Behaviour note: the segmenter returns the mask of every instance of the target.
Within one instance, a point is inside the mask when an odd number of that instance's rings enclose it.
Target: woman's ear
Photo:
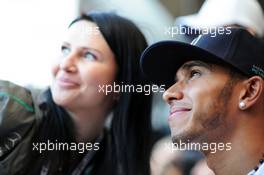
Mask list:
[[[262,96],[264,86],[263,84],[263,80],[261,77],[257,76],[254,76],[248,79],[243,82],[244,86],[242,90],[241,91],[239,99],[239,107],[242,111],[243,110],[247,109],[251,107],[259,101],[259,100]]]

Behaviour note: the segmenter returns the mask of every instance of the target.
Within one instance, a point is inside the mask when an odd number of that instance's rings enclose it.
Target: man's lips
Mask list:
[[[170,111],[170,115],[171,114],[179,112],[183,112],[190,111],[192,109],[184,108],[178,108],[180,109],[176,109],[172,111]]]
[[[180,116],[186,113],[191,111],[191,108],[187,107],[182,107],[172,106],[170,109],[170,114],[169,118],[176,117]]]
[[[72,88],[78,86],[80,86],[78,85],[80,84],[75,81],[68,78],[63,77],[59,77],[57,80],[59,86],[66,88]]]

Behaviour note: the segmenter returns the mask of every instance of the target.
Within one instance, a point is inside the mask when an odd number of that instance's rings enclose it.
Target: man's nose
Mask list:
[[[182,85],[180,83],[176,83],[173,85],[164,92],[163,96],[163,100],[169,104],[174,100],[179,100],[183,99],[184,95],[182,91]]]

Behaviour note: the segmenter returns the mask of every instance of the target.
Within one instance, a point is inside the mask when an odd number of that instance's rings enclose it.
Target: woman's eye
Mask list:
[[[69,54],[70,52],[70,48],[66,47],[67,46],[62,46],[61,49],[61,53],[65,56]]]
[[[190,79],[191,79],[201,76],[201,73],[200,72],[196,70],[192,70],[190,74]]]
[[[97,57],[93,54],[91,52],[87,52],[84,54],[84,58],[88,60],[93,61],[97,59]]]

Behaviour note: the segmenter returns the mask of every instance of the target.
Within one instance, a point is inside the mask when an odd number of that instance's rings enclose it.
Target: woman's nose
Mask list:
[[[64,57],[60,63],[60,69],[64,70],[66,72],[76,72],[77,70],[77,65],[78,55],[76,53],[72,52],[73,53],[70,53],[66,56]]]

